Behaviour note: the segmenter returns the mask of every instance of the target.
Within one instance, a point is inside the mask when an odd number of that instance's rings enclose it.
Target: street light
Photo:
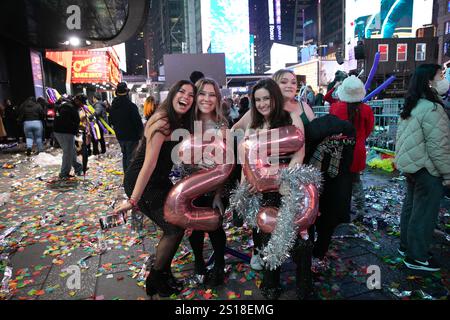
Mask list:
[[[73,46],[79,46],[81,42],[79,38],[77,37],[73,37],[69,38],[69,44]]]
[[[147,79],[150,79],[150,73],[149,66],[150,60],[148,59],[146,59],[147,73]]]

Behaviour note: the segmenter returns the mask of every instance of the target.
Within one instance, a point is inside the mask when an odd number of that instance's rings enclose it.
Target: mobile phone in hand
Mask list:
[[[99,220],[101,229],[103,230],[113,228],[127,223],[127,215],[125,211],[122,211],[116,214],[113,214],[102,217]]]

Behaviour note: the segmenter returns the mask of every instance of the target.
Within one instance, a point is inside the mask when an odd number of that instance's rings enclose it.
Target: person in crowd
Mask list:
[[[324,101],[323,88],[319,88],[318,94],[315,97],[315,105],[318,106],[322,106],[324,105]]]
[[[106,105],[103,103],[101,93],[97,92],[96,92],[93,97],[93,106],[95,110],[95,116],[97,124],[99,127],[100,136],[97,140],[93,139],[92,141],[93,147],[93,153],[94,155],[105,154],[106,152],[106,145],[104,136],[104,132],[101,127],[100,124],[100,120],[101,118],[107,121],[107,118]],[[98,144],[100,143],[101,151],[100,153],[99,151]]]
[[[361,102],[364,98],[366,94],[364,84],[360,79],[355,76],[350,76],[343,81],[338,90],[337,94],[340,102],[336,102],[331,105],[329,113],[335,115],[341,119],[346,120],[352,123],[356,130],[356,141],[353,160],[350,170],[353,174],[353,183],[352,190],[356,212],[356,219],[363,219],[365,211],[365,197],[361,175],[366,165],[366,149],[365,144],[367,139],[373,130],[374,126],[374,115],[370,106]]]
[[[401,112],[398,126],[395,153],[395,165],[407,178],[407,192],[403,204],[400,222],[400,244],[399,253],[405,257],[404,263],[409,269],[428,271],[437,271],[441,269],[429,253],[440,207],[440,201],[443,195],[443,186],[450,187],[450,129],[449,120],[445,113],[443,102],[439,96],[449,90],[449,83],[443,76],[441,66],[436,64],[421,64],[415,71],[410,81],[408,90],[406,95],[404,108]]]
[[[42,108],[44,113],[43,128],[43,140],[46,140],[51,138],[53,131],[53,119],[49,119],[48,112],[48,104],[45,98],[41,96],[36,99],[36,101]]]
[[[148,96],[145,101],[143,107],[143,111],[144,117],[146,121],[151,117],[156,110],[158,106],[154,97],[152,96]]]
[[[232,122],[232,123],[236,122],[234,121],[239,118],[239,107],[240,97],[237,95],[236,95],[232,102],[233,102],[230,108],[230,115],[229,115]]]
[[[230,115],[231,115],[231,111],[233,106],[233,99],[228,97],[228,98],[223,99],[222,103],[222,107],[221,107],[223,114],[226,119],[228,124],[230,124],[233,122]]]
[[[4,104],[5,108],[4,115],[4,124],[8,137],[14,138],[17,143],[21,142],[20,141],[20,136],[19,129],[17,121],[18,113],[17,107],[12,103],[10,99],[6,99]]]
[[[309,106],[314,106],[315,104],[315,93],[311,85],[307,85],[306,90],[306,98]]]
[[[90,113],[86,111],[84,107],[87,102],[87,98],[84,94],[79,94],[72,98],[73,103],[76,107],[78,111],[80,119],[79,126],[79,136],[75,137],[77,153],[80,153],[87,157],[91,155],[91,150],[90,146],[92,139],[92,131],[90,123]]]
[[[63,102],[57,110],[54,122],[54,135],[62,149],[63,154],[62,157],[62,163],[59,176],[60,179],[67,179],[71,177],[70,173],[73,166],[75,174],[80,176],[83,175],[83,170],[82,165],[77,160],[77,154],[75,146],[75,137],[78,132],[80,122],[80,118],[77,107],[69,100]]]
[[[244,115],[249,111],[249,107],[250,103],[249,98],[246,96],[242,97],[241,97],[239,101],[239,114],[238,118],[235,119],[235,123],[239,122]]]
[[[142,135],[143,129],[143,123],[137,107],[134,103],[131,102],[128,96],[129,90],[125,82],[122,82],[117,85],[116,93],[117,97],[113,100],[109,119],[114,129],[121,148],[123,159],[123,170],[126,171],[129,165],[133,152],[137,146]]]
[[[200,71],[193,71],[190,76],[190,81],[194,84],[196,84],[197,81],[205,77],[205,75]]]
[[[317,218],[315,224],[310,228],[309,233],[312,239],[317,234],[312,253],[312,264],[315,272],[323,271],[329,267],[329,261],[326,256],[335,229],[341,223],[350,223],[350,216],[352,189],[352,174],[350,170],[353,159],[356,132],[354,126],[348,121],[342,120],[334,115],[328,114],[315,119],[305,126],[305,157],[304,162],[315,167],[321,171],[323,179],[319,200],[319,210],[320,214]]]
[[[37,146],[37,153],[44,151],[43,140],[43,123],[45,115],[42,106],[35,101],[37,100],[33,97],[28,97],[24,102],[19,109],[18,121],[23,123],[26,140],[26,152],[27,156],[31,155],[33,145],[33,141]]]
[[[279,86],[283,96],[283,109],[288,112],[298,114],[303,126],[305,126],[312,121],[315,117],[314,113],[307,103],[303,101],[296,101],[297,79],[295,74],[293,71],[286,69],[280,69],[273,74],[272,78]],[[257,235],[254,239],[254,249],[251,261],[251,267],[256,270],[262,270],[262,261],[260,257],[257,253],[261,246],[261,245]],[[245,130],[250,123],[251,113],[249,110],[238,122],[233,125],[232,130]],[[257,230],[253,230],[254,235],[258,234]]]
[[[324,101],[328,102],[330,105],[339,101],[339,99],[337,95],[337,88],[341,85],[343,80],[345,80],[348,76],[346,72],[339,70],[337,71],[336,71],[334,80],[328,85],[327,93],[324,97]]]
[[[304,127],[297,113],[291,113],[284,110],[284,98],[278,85],[273,79],[264,79],[257,82],[257,84],[253,87],[251,95],[251,116],[250,123],[246,129],[246,134],[248,134],[248,129],[259,130],[265,130],[277,128],[289,125],[296,125],[303,133]],[[263,280],[260,287],[263,296],[267,299],[278,299],[281,293],[280,284],[280,266],[273,271],[263,265]],[[263,206],[272,206],[279,207],[281,203],[281,195],[277,192],[263,193]],[[289,161],[289,167],[303,162],[305,149],[303,147],[293,155],[291,159],[279,159],[281,164],[285,160]],[[297,288],[303,290],[312,288],[312,281],[307,287],[301,279],[304,275],[305,270],[301,270],[297,269]],[[256,237],[260,241],[262,246],[267,244],[270,239],[270,234],[260,232]],[[293,257],[297,264],[297,268],[300,267],[298,250],[294,249]],[[256,192],[256,188],[251,185],[250,192]],[[245,181],[245,177],[242,173],[242,182]]]
[[[228,121],[224,113],[220,90],[219,86],[215,80],[208,78],[202,78],[196,82],[197,95],[194,113],[194,121],[200,122],[202,127],[202,132],[207,135],[212,134],[215,138],[224,137],[228,128]],[[203,252],[205,232],[200,230],[193,230],[189,238],[194,255],[195,260],[194,279],[196,283],[202,283],[205,281],[206,284],[214,287],[223,284],[225,262],[224,257],[225,253],[226,235],[221,223],[218,228],[212,232],[208,232],[214,252],[214,268],[206,275],[206,265],[204,259]],[[210,207],[219,209],[220,213],[224,213],[223,187],[219,189],[204,195],[194,201],[195,205],[201,207]],[[184,165],[184,172],[191,174],[199,169],[198,165],[194,164],[196,166],[188,165]]]
[[[171,133],[178,128],[190,129],[191,119],[191,107],[195,104],[196,87],[189,81],[183,80],[178,82],[170,89],[166,99],[146,124],[144,133],[135,156],[125,173],[124,188],[129,199],[114,210],[116,213],[137,207],[163,230],[163,234],[157,246],[155,260],[149,275],[146,280],[146,293],[151,296],[157,293],[161,296],[167,297],[180,292],[180,283],[176,281],[171,272],[171,263],[174,256],[184,235],[184,230],[165,221],[163,213],[164,202],[169,192],[173,186],[169,176],[173,166],[172,150],[179,141],[171,141]]]
[[[4,123],[5,108],[1,103],[0,106],[0,143],[6,143],[7,141],[7,132],[5,128]]]

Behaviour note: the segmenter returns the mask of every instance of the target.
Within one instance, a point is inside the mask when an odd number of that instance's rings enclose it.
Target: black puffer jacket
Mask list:
[[[27,121],[39,120],[43,121],[44,119],[44,111],[41,105],[33,100],[32,98],[29,98],[20,106],[18,114],[18,121],[22,122]]]
[[[66,133],[76,135],[78,131],[80,121],[80,117],[77,108],[71,103],[63,103],[56,111],[56,116],[54,122],[54,132],[59,133]]]
[[[123,141],[139,141],[143,133],[143,126],[142,119],[135,104],[131,102],[127,96],[118,96],[113,100],[112,105],[109,116],[109,120],[113,127],[115,131],[117,139]]]

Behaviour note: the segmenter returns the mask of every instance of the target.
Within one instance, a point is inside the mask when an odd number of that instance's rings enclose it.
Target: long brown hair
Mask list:
[[[269,121],[269,128],[276,128],[291,124],[292,124],[292,120],[289,112],[284,110],[284,99],[281,90],[278,85],[273,79],[267,78],[258,81],[255,85],[252,90],[251,97],[251,111],[252,119],[251,123],[250,128],[254,129],[262,127],[265,121],[263,115],[259,113],[257,109],[256,109],[255,92],[260,89],[265,89],[269,92],[270,96],[270,110],[271,110],[268,121]]]

